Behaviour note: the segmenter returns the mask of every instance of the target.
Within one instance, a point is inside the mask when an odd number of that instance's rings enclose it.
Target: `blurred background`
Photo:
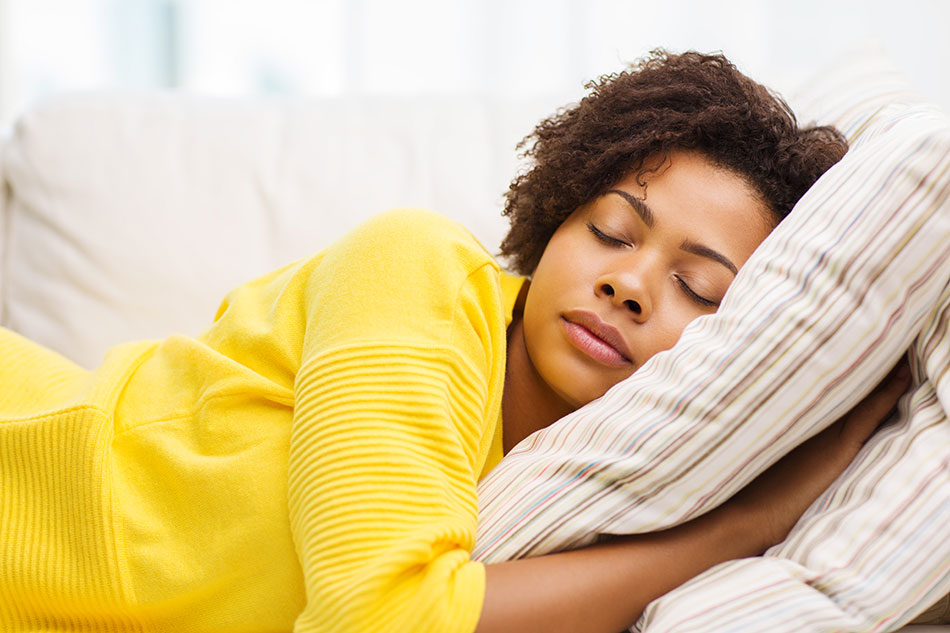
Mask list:
[[[587,79],[616,70],[654,47],[724,51],[749,74],[782,90],[835,54],[864,40],[877,39],[924,94],[950,112],[950,2],[943,0],[797,0],[793,1],[725,0],[369,0],[0,0],[0,128],[8,128],[20,113],[39,98],[68,91],[107,89],[172,89],[212,95],[263,95],[349,96],[363,94],[484,94],[534,98],[540,95],[577,98]]]

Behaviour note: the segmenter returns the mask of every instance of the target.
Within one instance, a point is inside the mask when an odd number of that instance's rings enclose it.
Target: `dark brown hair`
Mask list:
[[[529,161],[530,169],[515,178],[506,194],[505,213],[512,223],[500,249],[514,271],[531,275],[554,231],[578,207],[600,195],[632,170],[642,170],[646,158],[678,149],[699,151],[715,164],[744,178],[772,211],[778,224],[808,188],[848,150],[843,136],[832,127],[799,127],[794,114],[780,97],[739,72],[723,55],[691,52],[676,55],[658,49],[623,72],[604,76],[586,85],[590,93],[578,103],[541,122],[517,147]]]

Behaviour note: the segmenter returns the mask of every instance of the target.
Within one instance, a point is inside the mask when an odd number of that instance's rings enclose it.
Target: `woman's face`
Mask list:
[[[714,313],[737,272],[772,228],[771,212],[742,178],[711,163],[697,152],[672,151],[664,163],[660,157],[645,166],[660,168],[640,175],[632,174],[617,182],[611,190],[574,211],[553,235],[534,273],[524,308],[523,324],[525,349],[536,374],[570,407],[576,408],[598,397],[657,353],[672,347],[687,324],[698,316]]]

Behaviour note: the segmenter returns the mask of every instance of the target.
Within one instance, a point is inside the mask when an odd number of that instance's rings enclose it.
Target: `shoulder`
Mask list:
[[[395,209],[375,216],[348,233],[325,250],[309,271],[300,271],[305,277],[305,293],[302,298],[310,330],[322,332],[321,337],[327,345],[341,345],[347,337],[363,340],[424,341],[426,345],[451,344],[458,338],[453,332],[460,327],[477,330],[504,323],[500,267],[470,232],[456,222],[434,212],[420,209]]]
[[[418,207],[397,207],[378,213],[363,223],[358,229],[369,231],[375,230],[398,231],[412,230],[413,233],[420,234],[432,233],[437,234],[442,234],[446,232],[470,234],[460,223],[444,215],[429,209]]]
[[[375,262],[384,265],[398,263],[400,269],[423,267],[431,274],[441,272],[433,270],[436,262],[449,267],[452,272],[460,273],[474,270],[485,265],[501,270],[493,258],[469,230],[456,221],[434,211],[420,208],[405,207],[385,211],[368,220],[346,235],[337,245],[348,253],[358,252],[367,264]]]

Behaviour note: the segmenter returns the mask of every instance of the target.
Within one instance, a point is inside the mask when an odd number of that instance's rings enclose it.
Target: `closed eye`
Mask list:
[[[693,301],[705,307],[717,307],[719,303],[704,297],[695,292],[681,277],[675,277],[676,281],[684,293]],[[613,237],[603,232],[591,222],[587,222],[586,227],[598,240],[607,245],[614,247],[631,246],[627,242]]]
[[[616,238],[609,236],[596,227],[593,223],[587,222],[586,226],[591,233],[600,241],[611,246],[629,246],[628,243]]]
[[[675,279],[682,289],[690,299],[706,307],[718,307],[718,302],[707,299],[698,294],[680,277],[676,277]]]

